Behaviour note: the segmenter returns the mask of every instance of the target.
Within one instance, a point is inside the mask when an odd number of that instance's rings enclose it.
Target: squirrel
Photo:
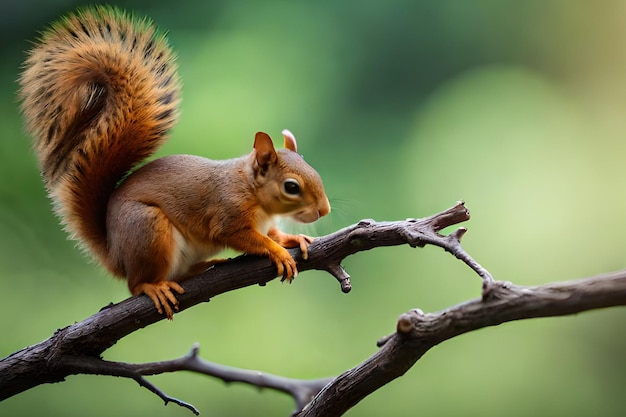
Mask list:
[[[283,130],[284,148],[276,149],[267,133],[256,132],[252,153],[230,160],[213,160],[191,155],[171,155],[156,159],[136,168],[165,142],[178,119],[181,84],[174,55],[164,34],[158,31],[153,23],[108,6],[95,6],[74,11],[49,27],[28,53],[19,79],[21,106],[27,132],[34,137],[34,147],[47,191],[66,230],[112,274],[126,279],[132,295],[147,294],[159,312],[171,320],[179,305],[176,295],[185,293],[180,282],[224,260],[211,258],[225,248],[269,257],[276,266],[278,275],[289,282],[297,275],[296,262],[286,248],[299,248],[306,260],[312,237],[285,233],[276,228],[276,217],[288,217],[303,223],[313,222],[331,211],[320,175],[298,154],[295,137],[287,130]]]

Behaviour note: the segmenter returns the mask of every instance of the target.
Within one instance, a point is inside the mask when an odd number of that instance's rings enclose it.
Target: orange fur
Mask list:
[[[330,208],[319,174],[297,154],[295,137],[288,131],[283,132],[287,149],[276,150],[269,136],[261,132],[256,134],[253,152],[248,155],[224,161],[216,161],[189,155],[173,155],[157,159],[130,173],[138,163],[153,153],[167,139],[169,131],[177,120],[180,86],[172,53],[165,40],[149,22],[137,20],[109,7],[93,7],[70,15],[47,31],[28,56],[20,79],[22,104],[27,129],[35,138],[35,148],[40,160],[44,181],[58,213],[71,235],[81,241],[112,274],[125,278],[132,294],[145,293],[170,320],[178,305],[176,295],[185,292],[178,283],[216,262],[212,257],[225,247],[270,257],[285,280],[290,280],[297,274],[296,263],[284,247],[300,247],[305,255],[311,238],[284,234],[273,227],[274,216],[287,216],[303,222],[311,222],[328,213]]]
[[[119,271],[109,265],[107,253],[106,213],[108,200],[116,185],[129,170],[156,150],[167,138],[167,133],[177,120],[180,88],[173,55],[163,36],[157,34],[154,27],[146,22],[133,19],[114,9],[97,6],[69,16],[44,33],[40,41],[30,52],[20,78],[22,105],[27,129],[36,139],[35,148],[40,160],[43,177],[56,209],[70,234],[78,239],[104,264],[119,276]]]

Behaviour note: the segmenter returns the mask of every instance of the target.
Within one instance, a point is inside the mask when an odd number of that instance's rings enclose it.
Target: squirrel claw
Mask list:
[[[293,280],[297,275],[298,273],[296,269],[294,269],[292,274],[290,275],[289,275],[286,273],[282,274],[281,282],[287,281],[290,285],[291,284]]]
[[[299,243],[299,247],[301,251],[303,260],[307,260],[308,258],[308,246],[313,242],[314,238],[306,235],[301,234],[296,236],[296,238]]]
[[[152,300],[159,314],[163,314],[164,310],[168,320],[173,320],[173,314],[172,305],[177,312],[179,310],[178,301],[172,290],[178,294],[182,294],[186,291],[177,282],[171,281],[161,281],[153,283],[143,283],[137,286],[133,292],[135,294],[144,293]]]
[[[291,283],[298,273],[295,261],[287,251],[285,251],[285,256],[278,257],[274,259],[277,269],[278,276],[282,276],[281,281],[282,282],[286,280],[289,283]]]

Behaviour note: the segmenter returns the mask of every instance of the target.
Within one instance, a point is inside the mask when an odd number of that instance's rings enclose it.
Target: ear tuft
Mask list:
[[[285,128],[282,132],[285,141],[284,142],[284,146],[285,148],[297,153],[297,143],[295,137],[292,132]]]

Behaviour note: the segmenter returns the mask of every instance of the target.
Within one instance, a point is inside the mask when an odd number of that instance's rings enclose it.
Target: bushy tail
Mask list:
[[[26,59],[20,79],[22,107],[28,132],[33,135],[44,181],[57,211],[70,234],[82,241],[93,254],[106,264],[107,245],[106,230],[107,203],[118,182],[138,163],[153,153],[168,137],[169,132],[177,120],[180,85],[173,54],[165,38],[149,21],[136,19],[116,9],[107,7],[91,7],[67,16],[45,31]]]

